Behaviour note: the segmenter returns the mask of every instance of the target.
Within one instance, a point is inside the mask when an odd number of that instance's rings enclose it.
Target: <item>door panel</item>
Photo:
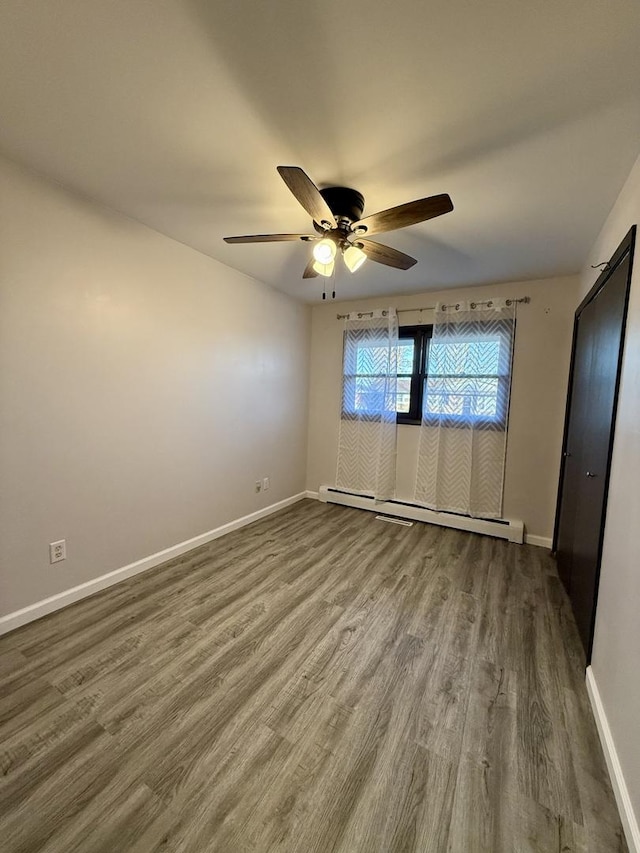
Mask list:
[[[629,266],[628,257],[611,276],[601,291],[585,310],[591,309],[594,317],[590,381],[586,417],[581,418],[582,440],[580,459],[582,469],[577,471],[578,493],[574,533],[570,595],[576,620],[585,648],[589,647],[596,598],[602,526],[604,522],[608,467],[613,426],[619,356],[621,345]]]
[[[560,576],[569,595],[581,638],[589,658],[592,639],[597,593],[616,405],[635,233],[635,226],[627,236],[610,262],[611,271],[602,274],[597,284],[577,312],[561,475],[554,542]]]
[[[559,529],[557,547],[558,570],[566,589],[570,593],[571,583],[576,516],[579,495],[585,468],[583,444],[584,433],[583,425],[588,419],[591,370],[594,346],[594,333],[596,318],[594,307],[590,303],[577,319],[572,386],[571,390],[570,413],[564,461],[564,487],[560,508]]]

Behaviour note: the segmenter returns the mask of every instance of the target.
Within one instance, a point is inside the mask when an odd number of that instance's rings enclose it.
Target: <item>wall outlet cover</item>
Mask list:
[[[66,540],[60,540],[55,542],[50,543],[49,546],[50,563],[52,564],[66,559]]]

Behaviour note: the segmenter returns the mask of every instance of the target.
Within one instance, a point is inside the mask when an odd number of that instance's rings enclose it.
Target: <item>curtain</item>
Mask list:
[[[396,415],[398,324],[395,309],[348,315],[345,321],[343,367],[343,381],[336,482],[337,488],[374,497],[382,501],[393,497],[395,490],[396,460]]]
[[[501,518],[515,316],[515,304],[505,300],[494,299],[484,303],[465,302],[437,306],[428,360],[427,378],[425,382],[415,494],[415,501],[431,509],[454,512],[481,518]]]

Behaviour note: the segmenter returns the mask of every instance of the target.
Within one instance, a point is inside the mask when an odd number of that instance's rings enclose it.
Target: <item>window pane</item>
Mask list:
[[[498,410],[499,378],[449,377],[428,377],[426,384],[425,414],[489,419],[498,417]]]
[[[399,377],[397,381],[396,412],[401,413],[408,413],[410,410],[410,401],[411,381],[411,377]]]
[[[398,374],[409,374],[413,372],[414,354],[415,345],[413,339],[399,340],[397,352],[397,370]]]
[[[437,341],[431,343],[429,354],[429,374],[464,375],[498,375],[500,371],[500,347],[501,341],[499,336],[490,338],[462,341]]]
[[[374,344],[358,344],[356,356],[356,366],[355,373],[369,375],[385,375],[389,367],[389,347],[382,345],[378,345]]]
[[[395,412],[395,396],[389,392],[389,384],[385,377],[379,377],[355,376],[354,411],[359,414],[377,414],[381,412]]]

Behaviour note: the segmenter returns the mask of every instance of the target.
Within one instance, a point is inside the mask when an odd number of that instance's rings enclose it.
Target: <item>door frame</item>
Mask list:
[[[556,553],[558,540],[560,516],[566,463],[566,457],[573,386],[578,326],[580,315],[587,305],[593,300],[606,284],[612,274],[624,259],[629,255],[629,270],[627,280],[623,313],[620,346],[616,375],[613,403],[612,425],[607,457],[604,484],[604,495],[597,554],[593,613],[591,617],[589,644],[587,652],[587,666],[591,659],[604,536],[612,456],[615,437],[615,428],[624,350],[627,317],[633,268],[634,252],[637,226],[633,225],[614,253],[610,260],[576,310],[574,318],[571,358],[567,390],[561,460],[557,494],[552,553]]]

